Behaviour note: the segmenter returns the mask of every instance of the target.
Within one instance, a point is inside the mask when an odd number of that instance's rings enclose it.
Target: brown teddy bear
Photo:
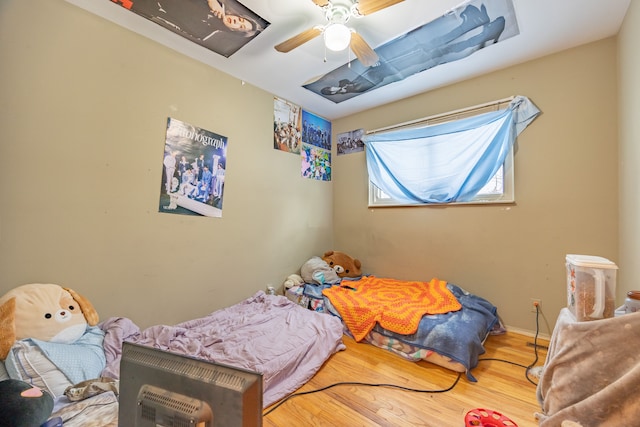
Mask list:
[[[347,277],[354,278],[362,276],[361,263],[358,259],[355,259],[344,253],[339,251],[332,251],[332,250],[324,253],[323,259],[337,274],[341,278]]]

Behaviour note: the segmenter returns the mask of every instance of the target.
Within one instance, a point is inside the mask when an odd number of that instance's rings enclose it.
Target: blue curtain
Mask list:
[[[471,200],[489,181],[502,165],[517,136],[541,113],[527,97],[517,96],[510,104],[508,108],[442,124],[375,134],[365,136],[367,166],[370,181],[388,195],[397,201],[432,203],[462,202]]]

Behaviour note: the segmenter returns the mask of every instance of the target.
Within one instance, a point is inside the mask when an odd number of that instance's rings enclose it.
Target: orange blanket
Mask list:
[[[357,342],[361,340],[374,328],[376,321],[385,329],[402,334],[412,334],[417,331],[421,318],[426,314],[437,314],[461,310],[461,305],[457,299],[446,286],[447,282],[434,278],[429,282],[405,281],[369,276],[355,281],[342,281],[341,286],[334,286],[323,290],[323,294],[327,296],[340,315]]]

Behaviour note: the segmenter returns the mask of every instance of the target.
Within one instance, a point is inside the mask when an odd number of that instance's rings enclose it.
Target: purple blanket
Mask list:
[[[127,341],[259,372],[263,374],[263,406],[267,407],[296,390],[310,379],[333,353],[346,348],[342,342],[343,326],[338,318],[307,310],[281,296],[270,296],[260,291],[252,297],[233,306],[216,311],[204,317],[184,322],[173,326],[159,325],[140,331],[130,320],[122,318],[109,319],[100,325],[105,332],[104,346],[107,362],[103,375],[118,378],[122,342]]]

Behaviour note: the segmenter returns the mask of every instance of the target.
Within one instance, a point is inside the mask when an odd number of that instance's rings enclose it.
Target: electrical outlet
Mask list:
[[[531,308],[531,312],[534,313],[541,310],[541,299],[533,298],[532,297],[530,306]],[[536,308],[537,306],[537,310]]]

